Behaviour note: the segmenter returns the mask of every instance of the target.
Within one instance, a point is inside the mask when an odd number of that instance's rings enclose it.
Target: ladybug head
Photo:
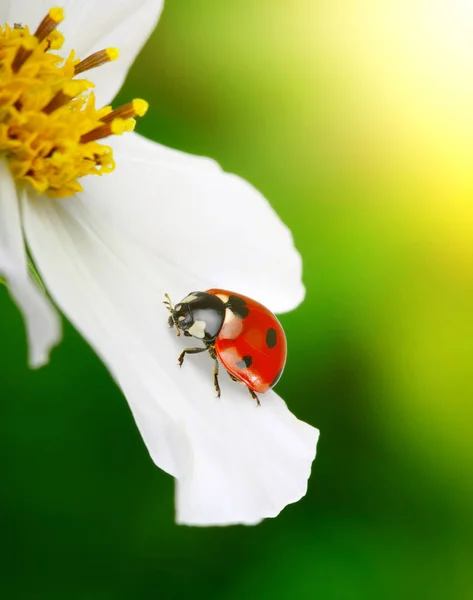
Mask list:
[[[225,307],[222,301],[217,297],[211,294],[204,292],[192,292],[185,297],[182,301],[173,307],[168,295],[165,304],[171,314],[168,320],[169,327],[176,327],[179,336],[181,330],[187,336],[192,336],[207,342],[213,342],[217,336],[223,324],[225,316]]]
[[[181,302],[174,307],[168,320],[169,323],[176,326],[178,330],[181,330],[185,333],[194,323],[194,318],[192,312],[191,305],[185,302]]]

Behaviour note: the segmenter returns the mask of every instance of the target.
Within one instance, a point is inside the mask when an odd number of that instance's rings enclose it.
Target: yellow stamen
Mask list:
[[[72,100],[72,96],[66,94],[61,90],[56,93],[56,94],[52,99],[42,110],[45,114],[49,114],[58,108],[68,103]]]
[[[80,142],[84,144],[113,135],[120,135],[126,132],[134,131],[135,123],[134,119],[123,119],[117,118],[108,123],[102,125],[82,136]]]
[[[101,118],[101,122],[107,123],[117,118],[124,119],[129,119],[137,116],[141,117],[145,115],[148,109],[149,105],[145,100],[139,99],[134,99],[133,101],[122,106],[112,111]]]
[[[40,24],[37,29],[34,35],[38,40],[40,42],[44,40],[48,36],[52,33],[57,26],[64,18],[64,12],[62,8],[52,8],[47,15]]]
[[[115,48],[107,48],[107,49],[96,52],[80,62],[76,65],[74,71],[75,75],[77,75],[88,70],[98,67],[108,62],[113,61],[117,59],[119,55],[119,50]]]
[[[53,8],[43,20],[38,27],[34,35],[34,36],[39,43],[48,37],[52,33],[59,23],[63,20],[64,16],[63,10],[60,8]],[[12,70],[17,73],[24,63],[31,55],[33,51],[33,48],[30,49],[20,46],[12,64]]]
[[[65,60],[50,50],[62,47],[64,37],[55,29],[64,17],[62,8],[52,8],[32,35],[28,27],[19,24],[0,26],[0,156],[8,160],[12,175],[19,182],[28,182],[39,192],[55,197],[70,196],[83,189],[77,180],[86,175],[100,175],[111,172],[115,166],[111,148],[97,142],[106,137],[132,131],[135,125],[134,117],[144,115],[148,106],[144,100],[137,99],[114,110],[110,106],[96,109],[92,83],[84,79],[75,79],[76,75],[97,67],[118,57],[118,49],[110,48],[97,52],[81,61],[73,53]]]

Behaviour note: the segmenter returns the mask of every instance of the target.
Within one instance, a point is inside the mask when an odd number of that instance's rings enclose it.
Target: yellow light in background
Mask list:
[[[469,503],[473,490],[470,480],[473,445],[471,430],[473,388],[473,142],[473,1],[462,0],[328,0],[323,3],[304,0],[291,15],[289,26],[298,40],[289,48],[294,63],[317,66],[330,75],[328,79],[313,78],[325,87],[318,94],[327,104],[322,116],[308,106],[303,120],[313,126],[315,139],[324,133],[323,145],[330,151],[341,181],[332,201],[345,203],[373,234],[369,242],[372,255],[384,260],[385,271],[375,283],[390,290],[375,306],[366,329],[372,329],[371,347],[384,378],[378,397],[384,425],[396,443],[415,456],[425,455],[436,470],[450,476],[457,471]],[[360,278],[359,288],[352,295],[368,307],[372,301]],[[392,239],[393,258],[387,259],[388,239]],[[349,193],[355,181],[359,196]],[[362,275],[362,266],[354,264]]]
[[[380,161],[379,152],[403,163],[415,162],[415,168],[427,170],[432,187],[437,190],[440,182],[451,193],[452,184],[460,192],[473,192],[473,5],[465,0],[367,0],[363,1],[337,0],[321,4],[303,0],[291,14],[291,27],[298,37],[291,49],[306,65],[310,57],[323,56],[334,78],[338,78],[338,111],[334,116],[347,139],[339,138],[340,146],[345,145],[347,151],[353,150],[353,144],[367,144],[373,151],[370,159]],[[358,148],[356,154],[364,162],[368,156]]]

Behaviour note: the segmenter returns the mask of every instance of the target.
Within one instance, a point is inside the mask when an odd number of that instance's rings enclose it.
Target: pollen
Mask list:
[[[17,183],[30,185],[39,193],[58,198],[70,196],[83,190],[78,180],[87,175],[101,175],[111,172],[115,167],[112,149],[100,142],[111,135],[119,135],[134,130],[136,117],[146,114],[148,105],[144,100],[136,99],[116,109],[109,106],[97,108],[92,81],[77,76],[118,58],[119,51],[115,48],[107,48],[81,60],[73,52],[65,59],[54,52],[62,47],[64,39],[57,27],[64,18],[63,9],[52,8],[34,32],[30,33],[28,26],[20,24],[0,26],[0,156],[7,159],[11,172]]]

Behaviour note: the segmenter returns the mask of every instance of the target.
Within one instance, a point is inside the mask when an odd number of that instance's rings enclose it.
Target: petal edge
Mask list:
[[[48,363],[50,350],[57,344],[61,337],[61,326],[58,314],[42,290],[34,283],[29,275],[23,236],[19,203],[14,182],[11,176],[6,161],[0,159],[0,270],[7,282],[7,287],[11,295],[24,317],[28,340],[29,358],[29,364],[33,369]]]

